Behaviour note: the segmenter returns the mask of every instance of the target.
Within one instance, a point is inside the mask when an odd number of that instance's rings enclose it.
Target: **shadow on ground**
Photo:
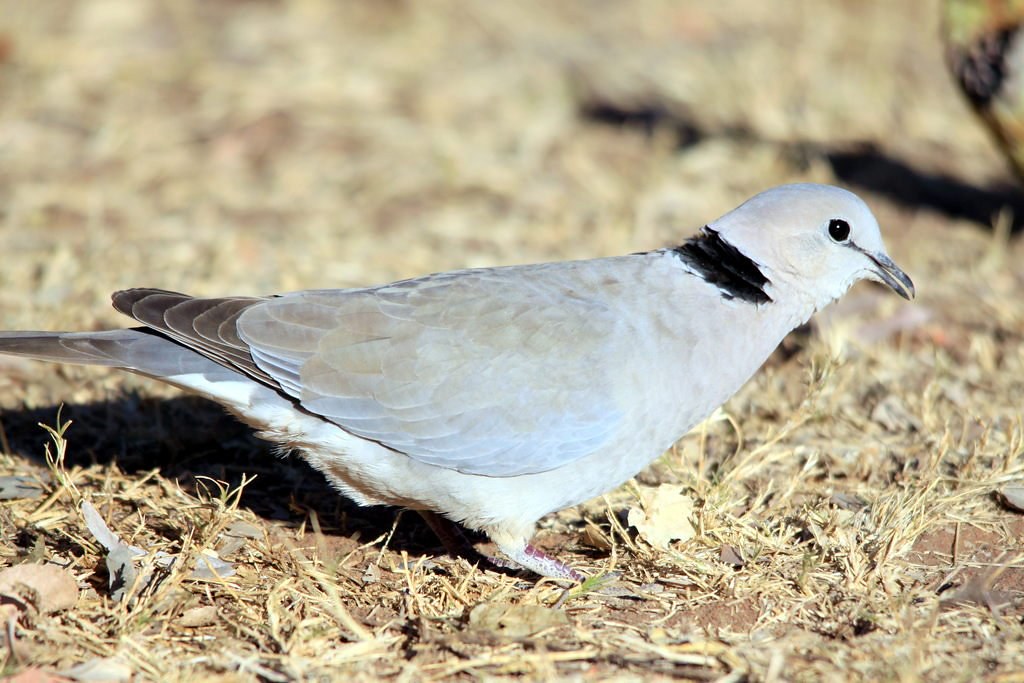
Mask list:
[[[217,405],[196,397],[162,399],[126,394],[116,400],[0,412],[0,424],[11,452],[45,469],[45,445],[51,439],[40,424],[55,427],[59,420],[72,422],[65,434],[68,444],[65,467],[113,464],[125,474],[136,475],[156,469],[191,493],[217,490],[207,478],[226,483],[230,490],[240,485],[245,477],[256,477],[244,487],[239,504],[265,519],[296,527],[304,522],[310,513],[315,513],[326,536],[357,536],[365,541],[391,532],[397,510],[385,507],[362,508],[335,492],[321,474],[311,469],[298,455],[280,456],[273,446],[256,438],[251,429],[220,409]],[[394,550],[407,551],[413,557],[443,554],[444,550],[417,514],[405,515],[389,545]]]
[[[831,166],[836,177],[844,183],[882,195],[899,204],[910,207],[924,207],[938,212],[950,218],[968,220],[990,229],[1001,213],[1008,212],[1012,230],[1018,232],[1024,229],[1024,192],[1016,185],[1009,183],[993,185],[988,187],[976,187],[951,176],[917,169],[909,163],[887,155],[873,145],[866,144],[839,150],[819,150]]]
[[[956,177],[934,170],[916,166],[913,162],[892,156],[871,142],[858,142],[829,146],[809,142],[773,141],[759,138],[755,132],[741,126],[726,126],[712,130],[703,127],[685,111],[658,102],[621,104],[598,100],[580,102],[578,115],[591,123],[647,136],[661,131],[673,134],[678,150],[694,147],[706,139],[723,138],[744,142],[777,145],[782,153],[796,168],[806,167],[814,159],[824,160],[831,168],[837,180],[849,186],[881,195],[904,207],[929,209],[950,218],[972,221],[990,230],[1000,214],[1007,212],[1013,233],[1024,229],[1024,190],[1011,180],[984,187],[975,186]]]

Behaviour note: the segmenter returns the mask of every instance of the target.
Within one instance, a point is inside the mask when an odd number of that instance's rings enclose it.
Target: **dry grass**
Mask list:
[[[795,179],[838,182],[860,189],[880,215],[892,253],[916,280],[921,297],[910,306],[865,284],[786,348],[714,419],[621,491],[545,520],[539,542],[587,571],[619,570],[618,592],[568,595],[553,583],[503,574],[443,555],[417,518],[347,505],[297,459],[282,462],[215,408],[130,376],[0,359],[0,474],[50,474],[44,498],[0,502],[0,566],[41,558],[69,567],[84,589],[73,610],[21,617],[5,668],[57,670],[103,657],[142,680],[580,678],[739,680],[1020,680],[1024,518],[1000,505],[995,492],[1024,478],[1022,244],[991,225],[1005,195],[975,189],[1007,180],[1006,170],[945,78],[930,1],[545,3],[252,1],[1,0],[0,22],[0,328],[100,328],[124,324],[107,306],[109,291],[134,285],[237,294],[374,283],[449,268],[624,253],[670,244],[761,188]],[[103,555],[77,511],[89,499],[126,542],[186,557],[121,603],[110,600]],[[666,552],[649,548],[622,521],[640,493],[663,482],[681,482],[696,502],[697,537]],[[189,579],[190,557],[218,548],[239,570],[223,582]],[[44,445],[60,404],[70,420],[64,461],[46,464]],[[607,120],[631,113],[657,113],[652,129]],[[944,178],[967,194],[922,192]]]

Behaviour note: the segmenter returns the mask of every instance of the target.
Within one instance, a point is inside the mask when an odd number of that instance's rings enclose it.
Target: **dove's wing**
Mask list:
[[[598,449],[620,425],[621,413],[610,401],[614,393],[594,384],[595,373],[584,372],[614,325],[614,315],[593,301],[569,298],[567,282],[545,277],[541,268],[533,281],[526,272],[510,278],[507,270],[468,271],[416,280],[368,290],[308,292],[277,298],[247,309],[238,319],[238,335],[247,345],[257,366],[276,380],[307,409],[357,435],[375,441],[425,463],[469,473],[493,476],[511,476],[553,469]]]
[[[551,470],[597,450],[621,427],[623,412],[614,402],[609,373],[592,370],[607,366],[611,355],[608,342],[620,322],[608,306],[588,296],[565,265],[464,271],[407,281],[372,289],[307,291],[269,299],[172,300],[183,295],[155,292],[119,308],[216,361],[281,389],[308,410],[351,432],[430,465],[487,476],[512,476]]]

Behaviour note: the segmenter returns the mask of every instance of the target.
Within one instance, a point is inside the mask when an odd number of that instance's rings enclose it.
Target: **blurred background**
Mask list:
[[[106,304],[109,291],[138,284],[200,293],[249,293],[368,284],[444,269],[613,254],[672,245],[748,196],[776,183],[805,180],[840,183],[862,193],[877,210],[890,243],[900,243],[915,222],[936,220],[968,229],[988,229],[1001,208],[1019,201],[1006,165],[947,75],[939,33],[939,5],[928,0],[759,3],[747,0],[614,2],[328,1],[4,0],[0,5],[0,318],[5,327],[121,323]],[[911,257],[905,265],[920,280],[922,263]]]

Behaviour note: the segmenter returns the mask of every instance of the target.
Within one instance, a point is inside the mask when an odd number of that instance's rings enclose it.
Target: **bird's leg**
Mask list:
[[[553,558],[530,544],[525,542],[514,544],[499,544],[499,548],[516,566],[530,570],[542,576],[571,580],[577,582],[583,582],[586,578],[583,574],[557,559]]]
[[[479,554],[463,533],[457,524],[431,511],[425,510],[416,510],[444,547],[447,553],[453,557],[460,557],[473,558]]]
[[[506,569],[526,569],[542,576],[565,579],[581,583],[586,577],[571,567],[527,543],[498,543],[498,548],[508,559],[484,555],[485,559],[494,566]],[[451,556],[471,558],[480,555],[462,532],[458,525],[442,516],[428,510],[418,510],[418,512]]]

